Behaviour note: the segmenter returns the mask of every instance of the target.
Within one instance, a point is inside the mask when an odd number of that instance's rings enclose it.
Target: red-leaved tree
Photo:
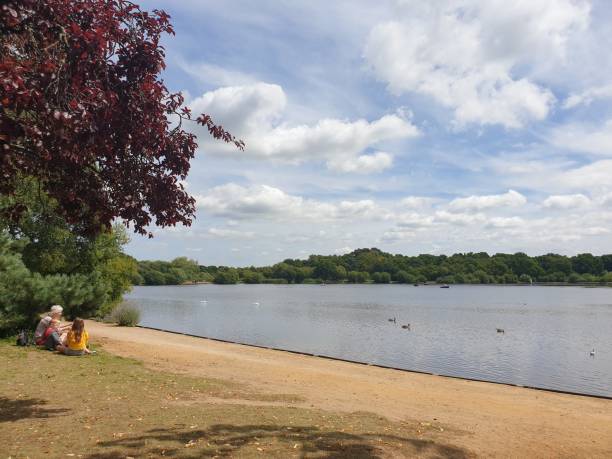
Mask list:
[[[118,217],[142,234],[147,234],[147,226],[154,223],[160,226],[191,223],[196,203],[180,183],[187,175],[197,147],[195,136],[183,129],[183,121],[196,122],[205,126],[213,137],[243,148],[244,144],[216,125],[207,114],[193,118],[181,95],[169,92],[159,74],[165,68],[164,51],[159,40],[164,33],[174,34],[168,15],[162,11],[145,12],[129,0],[0,0],[0,194],[11,196],[15,192],[18,181],[24,177],[34,177],[46,193],[56,199],[63,216],[83,234],[96,234]],[[16,220],[25,209],[21,204],[10,207],[10,217]]]

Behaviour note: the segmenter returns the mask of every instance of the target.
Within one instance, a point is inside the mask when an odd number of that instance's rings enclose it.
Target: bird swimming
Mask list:
[[[595,352],[594,347],[590,352],[590,356],[595,356]]]
[[[505,333],[505,330],[501,328],[496,328],[497,333]]]
[[[393,318],[389,318],[388,321],[391,322],[396,323],[396,319],[394,316]]]
[[[404,324],[403,326],[402,324],[402,329],[410,329],[410,324]]]
[[[261,304],[258,302],[253,302],[253,305],[258,306]]]

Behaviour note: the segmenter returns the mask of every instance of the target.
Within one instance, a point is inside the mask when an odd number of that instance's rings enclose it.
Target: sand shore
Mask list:
[[[263,393],[295,395],[302,401],[285,403],[291,406],[309,407],[342,412],[371,412],[394,421],[440,425],[448,443],[468,450],[482,457],[612,457],[612,401],[507,386],[398,371],[207,340],[140,328],[124,328],[88,321],[87,327],[94,342],[100,343],[111,353],[140,360],[150,367],[178,373],[225,380],[247,385]]]

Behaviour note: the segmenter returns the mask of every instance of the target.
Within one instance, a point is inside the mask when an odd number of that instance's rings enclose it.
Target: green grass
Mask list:
[[[0,342],[0,361],[4,363],[0,376],[0,457],[53,457],[114,458],[137,457],[279,457],[347,458],[372,457],[469,457],[466,451],[444,444],[446,437],[435,424],[425,427],[418,423],[393,423],[369,413],[346,414],[292,407],[299,399],[286,394],[275,396],[254,393],[247,388],[219,380],[211,380],[148,370],[137,361],[111,355],[98,348],[98,355],[85,357],[69,357],[31,348],[20,348],[5,340]]]

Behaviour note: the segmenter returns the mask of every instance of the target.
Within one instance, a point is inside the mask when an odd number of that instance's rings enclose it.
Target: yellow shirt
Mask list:
[[[88,343],[88,335],[87,331],[83,330],[80,341],[77,341],[74,332],[70,330],[67,336],[67,345],[69,349],[74,350],[82,350],[86,348]]]

